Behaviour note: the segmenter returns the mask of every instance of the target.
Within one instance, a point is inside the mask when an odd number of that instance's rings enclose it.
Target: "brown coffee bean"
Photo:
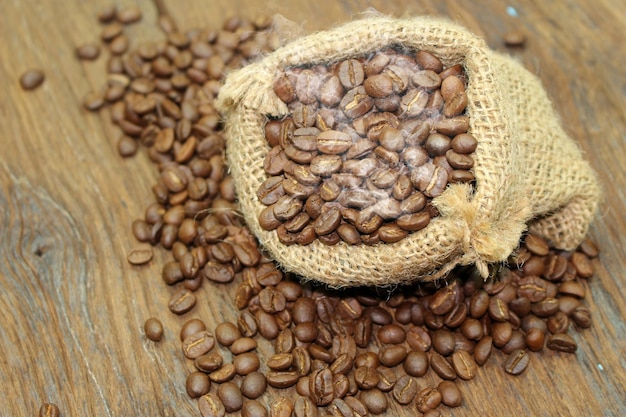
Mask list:
[[[330,75],[326,80],[322,82],[319,92],[319,101],[324,105],[328,107],[334,107],[340,102],[345,90],[338,76],[334,75]],[[318,118],[320,115],[318,112]]]
[[[360,389],[364,390],[368,390],[373,388],[377,386],[380,380],[380,375],[376,369],[364,366],[362,366],[355,369],[354,373],[354,377],[357,385]]]
[[[418,394],[416,402],[417,408],[420,412],[424,413],[430,410],[437,408],[441,404],[442,400],[442,394],[435,388],[425,388]]]
[[[60,417],[61,415],[59,407],[56,404],[52,403],[45,403],[40,406],[38,417]]]
[[[318,93],[320,86],[320,80],[313,70],[305,69],[296,75],[295,92],[299,102],[306,104],[312,104],[316,103]]]
[[[241,417],[267,417],[267,410],[265,406],[258,401],[254,400],[246,400],[243,404],[241,411]]]
[[[360,87],[353,88],[346,93],[340,102],[339,106],[347,118],[355,119],[365,114],[372,109],[374,102],[373,98],[368,95],[363,86],[358,86]]]
[[[276,398],[271,402],[270,409],[270,417],[291,417],[294,409],[294,405],[291,399],[287,397],[281,397]]]
[[[185,289],[173,294],[168,304],[170,311],[176,314],[181,315],[187,313],[195,307],[197,299],[195,295],[190,291],[186,289]]]
[[[212,352],[207,354],[206,354],[199,357],[194,360],[194,364],[197,369],[205,373],[209,373],[218,370],[223,364],[223,359],[221,355],[217,352]]]
[[[334,155],[346,152],[352,145],[352,138],[347,133],[334,130],[327,130],[317,134],[316,145],[318,151],[325,154],[330,154]]]
[[[247,375],[258,370],[260,366],[260,362],[259,358],[255,353],[251,352],[245,352],[234,357],[233,362],[237,374],[243,376]]]
[[[337,73],[342,85],[347,89],[352,89],[362,84],[364,80],[364,70],[363,66],[361,62],[355,59],[348,59],[340,63],[338,67]]]
[[[506,33],[503,37],[504,44],[509,47],[522,47],[526,42],[527,38],[525,33],[520,30],[513,30]]]
[[[43,71],[38,69],[27,69],[20,77],[20,84],[23,90],[32,90],[38,87],[43,83],[45,79],[45,75]]]
[[[182,341],[195,334],[206,330],[206,326],[204,322],[199,319],[195,318],[189,320],[184,323],[179,334],[181,342]]]
[[[297,96],[296,95],[295,85],[292,79],[286,74],[284,74],[274,80],[273,86],[273,90],[276,95],[284,102],[288,104],[295,100]]]
[[[370,76],[369,76],[364,80],[363,85],[367,94],[372,97],[377,98],[382,98],[387,97],[393,93],[393,83],[391,78],[386,74],[375,74]]]
[[[415,56],[416,61],[420,67],[426,70],[431,70],[439,74],[443,69],[443,65],[441,61],[437,57],[430,53],[419,49]]]
[[[187,337],[182,344],[182,348],[183,352],[187,358],[191,359],[195,359],[205,354],[210,351],[213,347],[215,342],[214,338],[212,334],[206,331],[201,331],[197,333]]]
[[[224,406],[221,401],[216,394],[210,393],[199,398],[198,405],[202,417],[224,417],[226,411]]]
[[[576,352],[577,348],[577,344],[572,337],[565,333],[557,333],[549,336],[546,344],[549,349],[562,352],[571,353]]]
[[[266,391],[267,383],[265,375],[259,372],[254,371],[246,374],[241,383],[241,391],[243,395],[247,398],[251,399],[255,399],[259,397]]]
[[[389,404],[386,396],[383,392],[376,388],[364,391],[362,391],[359,396],[360,400],[367,409],[371,414],[376,415],[384,413],[388,408]]]
[[[476,376],[477,370],[477,366],[473,357],[467,352],[463,350],[457,350],[452,356],[452,365],[456,373],[461,379],[468,380],[472,379]]]
[[[193,372],[188,375],[185,383],[187,394],[192,398],[198,398],[208,393],[211,387],[211,383],[207,375],[203,372]]]
[[[424,328],[419,326],[414,326],[416,327],[411,327],[407,333],[406,338],[407,343],[412,349],[419,350],[425,352],[429,350],[432,344],[432,340],[430,335],[428,331]]]
[[[161,340],[164,332],[162,323],[156,318],[148,318],[144,324],[144,332],[146,335],[146,337],[152,341],[157,342]]]
[[[118,21],[123,24],[128,24],[136,22],[140,20],[142,16],[141,10],[136,6],[125,6],[127,7],[120,8],[117,12],[116,16]]]
[[[443,380],[445,381],[440,382],[437,389],[441,394],[442,398],[442,403],[449,407],[457,407],[461,405],[463,401],[462,395],[456,383],[451,381]]]
[[[418,350],[413,350],[408,353],[403,363],[403,368],[406,373],[411,376],[418,377],[424,376],[428,370],[429,364],[428,356],[425,352]]]
[[[220,368],[210,373],[209,376],[210,380],[217,383],[223,383],[232,380],[236,375],[236,371],[235,367],[233,363],[226,363]]]
[[[240,389],[235,383],[231,382],[225,382],[220,384],[217,390],[217,396],[221,401],[225,408],[226,412],[232,412],[240,410],[243,405],[243,396]]]
[[[266,374],[266,379],[268,384],[273,387],[278,388],[287,388],[292,386],[296,384],[300,378],[300,373],[296,371],[271,371]]]
[[[329,368],[322,368],[312,372],[309,378],[309,394],[312,401],[318,406],[323,406],[327,405],[334,399],[333,375]]]
[[[486,336],[480,340],[475,347],[474,353],[474,357],[475,361],[479,366],[483,366],[489,358],[493,349],[492,348],[493,344],[493,340],[491,336]]]
[[[570,261],[574,267],[578,276],[582,278],[588,278],[592,276],[594,271],[593,265],[589,257],[582,252],[574,252],[571,257]]]
[[[100,52],[100,48],[98,44],[94,43],[86,43],[81,45],[76,48],[76,54],[79,59],[86,60],[95,60],[99,56]]]
[[[530,361],[530,357],[526,351],[521,349],[510,353],[504,365],[504,370],[508,373],[512,375],[518,375],[524,372],[528,366]]]

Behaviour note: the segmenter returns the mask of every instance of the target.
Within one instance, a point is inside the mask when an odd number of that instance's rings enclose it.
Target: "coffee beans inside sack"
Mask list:
[[[470,123],[464,113],[467,103],[464,70],[459,64],[446,69],[438,58],[425,51],[413,53],[388,49],[360,59],[351,58],[329,65],[290,69],[276,79],[273,85],[274,92],[290,108],[290,115],[280,120],[270,120],[265,126],[265,136],[271,148],[263,163],[268,177],[257,190],[258,199],[268,207],[260,213],[259,222],[263,229],[276,231],[279,240],[286,245],[294,244],[307,245],[316,239],[329,246],[342,241],[350,245],[398,242],[412,232],[423,229],[438,212],[429,202],[441,194],[449,182],[472,182],[474,178],[470,170],[474,162],[471,156],[477,145],[477,139],[467,132]]]
[[[539,80],[513,60],[488,49],[484,41],[457,24],[435,18],[395,19],[375,16],[296,39],[257,62],[229,74],[216,103],[225,120],[228,159],[240,209],[253,234],[283,269],[334,286],[385,285],[441,278],[458,265],[475,264],[483,277],[488,275],[488,264],[506,261],[518,245],[521,235],[529,230],[557,249],[572,250],[582,243],[601,197],[595,175],[574,142],[563,130]]]

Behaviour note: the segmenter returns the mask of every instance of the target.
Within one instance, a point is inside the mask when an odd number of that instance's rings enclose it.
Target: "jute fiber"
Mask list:
[[[475,264],[484,277],[488,272],[487,264],[505,261],[516,248],[523,233],[527,230],[544,237],[557,248],[573,249],[584,239],[597,207],[601,194],[595,175],[576,145],[563,130],[549,100],[538,79],[513,60],[490,50],[484,41],[464,28],[446,20],[428,17],[401,19],[375,17],[351,22],[330,30],[306,36],[291,42],[257,62],[230,74],[218,98],[218,107],[226,119],[227,156],[237,192],[240,209],[251,230],[274,259],[286,270],[296,272],[305,278],[320,281],[334,287],[399,284],[417,280],[432,280],[443,276],[457,265]],[[299,65],[331,63],[348,58],[362,56],[397,45],[414,50],[425,50],[439,57],[446,66],[462,63],[466,72],[470,131],[480,142],[474,156],[475,186],[454,184],[432,201],[441,213],[426,228],[392,244],[350,246],[342,242],[332,247],[316,241],[306,246],[281,244],[274,231],[268,232],[259,227],[258,216],[265,206],[255,196],[259,186],[267,177],[262,166],[269,147],[264,136],[264,126],[268,117],[280,118],[288,114],[287,106],[273,93],[272,82],[284,69]]]

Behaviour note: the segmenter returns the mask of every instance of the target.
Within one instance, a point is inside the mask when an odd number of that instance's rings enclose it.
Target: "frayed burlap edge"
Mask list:
[[[538,196],[541,203],[528,201],[544,191],[528,191],[527,174],[537,174],[526,170],[527,143],[537,142],[534,129],[546,116],[554,119],[558,129],[547,132],[546,140],[565,141],[577,149],[560,129],[545,94],[534,78],[518,65],[490,51],[483,41],[462,27],[443,19],[427,17],[404,19],[377,17],[348,23],[331,30],[310,35],[290,43],[261,60],[229,75],[216,103],[226,120],[227,155],[238,196],[240,208],[249,227],[269,253],[284,269],[335,287],[363,285],[387,285],[439,278],[457,265],[476,264],[484,277],[487,273],[487,263],[504,261],[516,247],[528,221],[533,217],[557,211],[575,199],[566,192],[558,203],[550,202],[553,192]],[[262,165],[268,148],[263,129],[267,116],[280,117],[288,114],[287,106],[272,92],[272,82],[283,69],[304,64],[328,63],[354,56],[363,56],[393,45],[399,45],[416,50],[423,49],[435,54],[447,65],[463,64],[468,78],[468,111],[471,132],[480,140],[474,156],[475,191],[467,185],[452,185],[433,202],[441,213],[428,227],[396,243],[371,246],[349,246],[342,242],[330,248],[316,241],[307,246],[284,246],[274,233],[263,230],[258,223],[258,215],[264,207],[255,196],[258,186],[267,178]],[[516,114],[527,97],[511,95],[522,90],[520,86],[529,80],[542,94],[534,96],[548,116],[531,114],[537,119],[530,123]],[[578,232],[563,239],[569,245],[582,239],[580,226]],[[583,224],[588,225],[595,206],[583,213]],[[560,220],[557,213],[547,218],[552,228]],[[587,165],[575,177],[589,177]],[[590,198],[583,198],[583,206],[589,202]]]

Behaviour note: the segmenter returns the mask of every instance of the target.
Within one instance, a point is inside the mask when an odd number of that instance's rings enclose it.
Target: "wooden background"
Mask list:
[[[84,94],[103,85],[105,54],[96,62],[80,62],[73,55],[76,44],[97,40],[100,29],[95,16],[110,0],[64,1],[0,0],[0,293],[0,416],[33,416],[44,401],[57,402],[64,416],[198,416],[196,402],[185,395],[184,382],[189,366],[180,352],[177,332],[185,318],[175,317],[165,309],[171,290],[161,283],[160,268],[170,255],[158,250],[154,261],[146,267],[131,267],[125,260],[127,250],[135,244],[129,226],[152,200],[150,188],[156,177],[156,169],[143,153],[130,161],[119,158],[114,145],[119,134],[104,115],[87,113],[79,104]],[[436,1],[323,0],[307,1],[203,0],[165,1],[180,28],[216,26],[236,12],[248,17],[278,13],[300,24],[304,34],[351,18],[369,7],[398,16],[406,14],[436,14],[450,17],[485,37],[493,48],[504,50],[500,37],[510,29],[519,28],[530,34],[526,49],[510,51],[542,78],[569,133],[576,138],[602,180],[606,197],[590,235],[602,248],[601,265],[589,285],[588,303],[593,315],[592,329],[572,332],[580,347],[575,356],[548,352],[532,355],[531,368],[520,377],[511,377],[500,369],[501,357],[492,358],[473,381],[460,383],[466,403],[458,409],[442,409],[443,416],[626,416],[626,298],[625,294],[626,240],[626,174],[626,49],[624,39],[626,2],[620,0]],[[217,288],[210,298],[204,286],[194,315],[203,318],[211,328],[219,321],[236,317],[227,289]],[[153,39],[162,36],[155,24],[156,10],[149,0],[136,0],[144,13],[143,20],[126,31],[134,39]],[[18,76],[30,66],[44,68],[47,78],[42,87],[32,92],[21,91]],[[146,340],[141,330],[146,317],[158,316],[166,326],[165,339],[157,345]],[[396,408],[387,415],[415,416],[415,408]],[[507,15],[507,6],[514,6],[520,16]],[[118,5],[132,4],[131,0],[118,0]]]

